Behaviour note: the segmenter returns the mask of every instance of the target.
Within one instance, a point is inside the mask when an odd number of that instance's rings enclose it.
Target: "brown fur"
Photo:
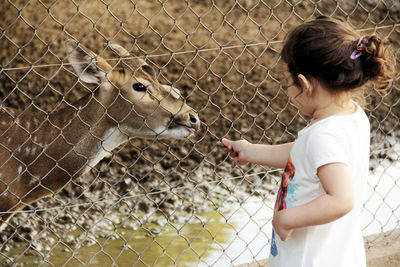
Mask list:
[[[80,78],[98,85],[93,94],[89,94],[71,105],[54,112],[47,117],[41,113],[20,112],[11,108],[1,107],[0,118],[0,227],[12,216],[13,212],[43,197],[56,193],[70,182],[86,172],[104,156],[104,151],[108,152],[132,136],[149,137],[163,137],[182,138],[199,129],[200,122],[196,113],[187,105],[183,99],[174,97],[168,88],[158,83],[153,72],[141,66],[145,63],[137,59],[122,59],[118,66],[111,67],[106,61],[70,40],[66,45],[70,61]],[[147,92],[134,92],[132,85],[141,81],[147,83]],[[89,59],[97,59],[96,64],[89,64]],[[177,130],[170,132],[172,125]],[[155,133],[159,128],[166,130]]]

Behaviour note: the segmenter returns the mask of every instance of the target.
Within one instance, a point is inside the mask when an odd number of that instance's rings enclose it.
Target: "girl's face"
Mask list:
[[[308,116],[312,116],[313,112],[313,105],[311,97],[307,94],[307,90],[301,90],[303,89],[299,85],[294,82],[292,76],[289,71],[285,71],[285,79],[284,83],[287,84],[283,86],[285,87],[288,97],[289,96],[290,100],[300,112],[304,115]]]

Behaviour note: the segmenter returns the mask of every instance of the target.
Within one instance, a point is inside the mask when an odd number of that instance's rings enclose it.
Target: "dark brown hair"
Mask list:
[[[362,86],[370,81],[376,84],[379,89],[386,89],[391,83],[393,79],[395,70],[395,58],[392,50],[388,44],[388,41],[380,38],[375,35],[365,35],[367,42],[361,52],[361,56],[355,59],[351,59],[350,56],[355,49],[361,36],[357,33],[348,25],[340,21],[325,17],[320,17],[315,20],[303,24],[294,29],[288,36],[284,45],[282,52],[282,58],[288,66],[288,69],[298,86],[297,74],[302,74],[306,76],[311,76],[316,79],[332,92],[348,91]]]

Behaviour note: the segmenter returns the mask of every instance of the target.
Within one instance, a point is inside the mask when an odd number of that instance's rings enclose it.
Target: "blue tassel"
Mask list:
[[[270,251],[271,255],[276,256],[278,255],[278,251],[275,240],[275,236],[274,229],[272,229],[272,236],[271,245],[271,249]]]

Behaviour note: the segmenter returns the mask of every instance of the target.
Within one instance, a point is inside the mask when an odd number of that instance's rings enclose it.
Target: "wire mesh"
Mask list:
[[[57,168],[69,175],[68,184],[56,190],[49,188],[48,196],[31,204],[20,198],[16,204],[28,204],[3,225],[0,242],[0,265],[83,266],[227,266],[261,260],[268,257],[274,194],[281,171],[257,166],[235,167],[215,143],[223,137],[242,138],[261,143],[280,143],[294,140],[297,131],[306,125],[307,121],[289,102],[281,87],[282,73],[280,50],[285,36],[294,26],[321,15],[341,18],[361,32],[378,34],[388,39],[394,48],[398,63],[400,50],[400,3],[393,0],[326,1],[256,0],[204,1],[114,1],[9,0],[0,2],[0,91],[2,122],[0,175],[5,176],[5,170],[12,162],[14,167],[11,179],[15,182],[26,174],[41,179],[30,171],[38,155],[25,162],[18,156],[23,152],[42,151],[52,167],[46,173],[50,174]],[[70,139],[64,132],[76,118],[89,127],[97,124],[80,117],[75,103],[83,97],[96,101],[96,87],[81,82],[67,59],[64,43],[71,38],[103,58],[117,71],[122,59],[110,50],[110,44],[116,43],[126,48],[132,56],[125,60],[141,58],[156,70],[156,81],[179,89],[186,103],[200,115],[201,129],[192,137],[179,140],[159,138],[145,139],[133,137],[112,151],[97,164],[90,164],[89,156],[81,151],[83,165],[89,168],[85,175],[77,178],[67,167],[68,156],[55,156],[45,149],[52,144],[69,143]],[[367,112],[372,125],[371,170],[363,212],[363,229],[367,247],[374,247],[382,238],[388,242],[399,238],[399,153],[399,76],[386,95],[368,95]],[[78,114],[68,118],[67,126],[51,119],[61,108],[69,108]],[[34,111],[43,120],[35,128],[25,123]],[[18,196],[6,183],[2,181],[0,197],[8,193]],[[11,146],[10,138],[20,140],[19,145]],[[64,155],[76,150],[70,143]],[[90,136],[95,139],[102,139],[93,131]],[[151,119],[142,117],[145,127]],[[1,218],[11,213],[3,210]],[[160,101],[155,112],[162,110]],[[103,117],[108,113],[103,105]],[[57,134],[51,135],[51,127]]]

